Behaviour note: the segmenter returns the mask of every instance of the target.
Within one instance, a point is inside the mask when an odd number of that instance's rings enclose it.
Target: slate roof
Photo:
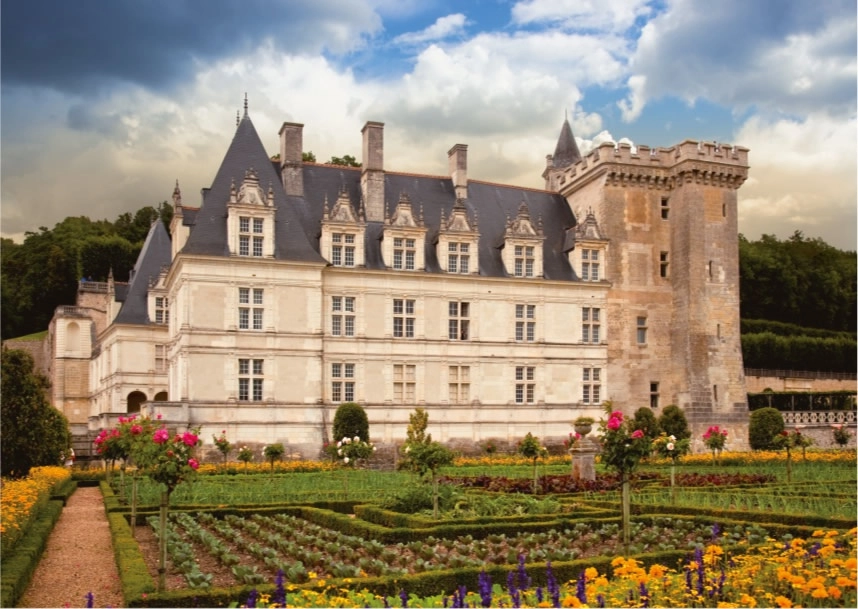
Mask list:
[[[340,166],[310,163],[303,164],[304,197],[286,195],[279,174],[279,164],[271,161],[249,117],[246,113],[239,123],[232,141],[210,188],[203,189],[203,204],[198,210],[185,209],[185,223],[192,225],[183,253],[229,256],[226,227],[227,207],[232,181],[239,187],[247,170],[253,168],[258,172],[260,187],[267,191],[269,184],[273,187],[276,214],[275,259],[327,263],[320,252],[321,219],[325,200],[332,206],[343,189],[347,192],[356,213],[361,202],[360,169]],[[541,218],[544,231],[543,270],[545,278],[570,281],[578,279],[565,254],[566,230],[575,226],[575,218],[563,197],[551,192],[470,180],[465,204],[471,224],[477,218],[479,234],[479,273],[484,276],[507,277],[501,257],[507,219],[515,218],[522,202],[526,202],[534,227]],[[415,216],[422,212],[427,230],[425,255],[426,272],[441,273],[435,247],[442,215],[448,218],[455,202],[455,190],[450,177],[385,172],[385,207],[391,215],[403,192],[410,198]],[[380,252],[384,223],[371,221],[366,224],[365,263],[369,269],[385,269]],[[566,122],[560,136],[568,129],[571,138],[571,130]]]
[[[156,220],[151,227],[134,267],[133,276],[127,286],[123,304],[113,323],[142,324],[151,323],[148,316],[148,291],[150,278],[157,279],[163,267],[171,264],[171,243],[169,234],[161,221]],[[116,292],[118,302],[120,289],[117,285]]]

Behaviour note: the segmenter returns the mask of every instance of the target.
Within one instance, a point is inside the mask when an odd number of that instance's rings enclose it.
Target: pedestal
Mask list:
[[[580,443],[568,451],[572,457],[572,477],[576,480],[595,480],[595,457],[599,451],[598,447],[591,444],[584,439]]]

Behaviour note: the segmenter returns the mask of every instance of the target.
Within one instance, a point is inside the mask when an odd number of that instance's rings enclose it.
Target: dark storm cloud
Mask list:
[[[360,45],[363,37],[381,29],[381,20],[370,8],[360,1],[341,3],[334,0],[121,0],[31,0],[3,2],[1,23],[2,79],[4,84],[46,87],[69,93],[85,94],[117,82],[127,82],[157,90],[168,89],[192,77],[198,65],[228,57],[256,47],[268,38],[281,51],[296,53],[343,53]]]

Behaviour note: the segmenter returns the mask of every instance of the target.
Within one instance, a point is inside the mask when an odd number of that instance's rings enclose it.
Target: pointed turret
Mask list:
[[[558,168],[564,168],[578,163],[582,158],[578,148],[568,119],[564,120],[552,160],[553,167]]]

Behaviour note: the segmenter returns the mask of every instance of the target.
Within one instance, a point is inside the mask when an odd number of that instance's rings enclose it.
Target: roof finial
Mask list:
[[[564,111],[564,120],[567,121],[568,121],[568,108],[565,108]]]
[[[245,92],[244,99],[244,116],[246,117],[248,113],[248,101],[247,92]]]
[[[240,113],[238,109],[236,112],[236,127],[238,127],[240,122]]]

